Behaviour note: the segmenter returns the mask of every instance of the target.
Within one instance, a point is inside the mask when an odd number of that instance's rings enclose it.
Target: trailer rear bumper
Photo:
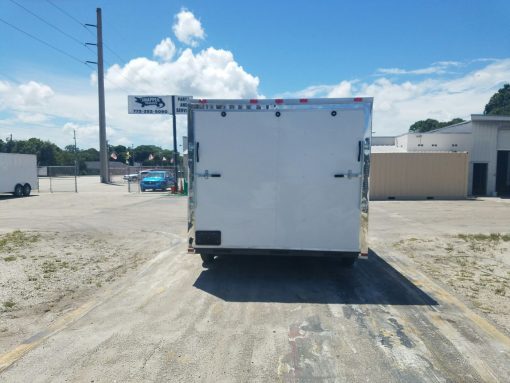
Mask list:
[[[310,256],[321,257],[344,258],[357,258],[360,256],[360,252],[341,251],[307,250],[295,250],[273,249],[259,249],[237,248],[204,248],[196,247],[188,252],[192,253],[204,255],[219,256],[223,255],[230,256]]]

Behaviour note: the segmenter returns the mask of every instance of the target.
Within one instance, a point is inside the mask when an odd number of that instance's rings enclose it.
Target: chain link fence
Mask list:
[[[174,185],[176,168],[172,166],[128,166],[124,168],[110,168],[109,173],[110,183],[119,185],[123,184],[127,186],[127,192],[162,191],[167,191],[181,193],[185,190],[185,185],[183,172],[179,169],[176,189]],[[150,180],[143,180],[150,177]]]
[[[78,192],[77,169],[75,166],[47,166],[38,168],[39,182],[39,192],[48,192],[52,193],[57,192]]]

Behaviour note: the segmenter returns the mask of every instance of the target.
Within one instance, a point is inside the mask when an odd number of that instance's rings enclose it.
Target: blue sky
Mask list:
[[[357,95],[375,96],[374,129],[378,135],[404,132],[413,121],[430,117],[444,119],[459,117],[468,118],[470,113],[480,113],[491,94],[506,81],[510,81],[510,29],[506,27],[510,10],[510,1],[281,1],[277,2],[197,1],[176,2],[162,1],[108,1],[50,0],[81,22],[95,23],[95,7],[103,8],[104,41],[115,53],[105,48],[106,68],[116,64],[107,75],[107,121],[111,140],[124,144],[159,143],[171,146],[165,119],[126,115],[126,93],[186,93],[198,97],[296,97],[301,95],[345,97]],[[48,26],[10,0],[0,0],[0,18],[56,46],[76,58],[72,59],[55,51],[0,22],[0,43],[0,138],[12,132],[16,137],[39,136],[65,145],[71,130],[76,128],[84,146],[96,146],[97,118],[96,83],[92,69],[78,61],[95,60],[94,53]],[[94,35],[45,0],[13,0],[80,41],[94,42]],[[179,133],[185,135],[185,120],[179,119]],[[160,47],[159,54],[155,54],[155,47],[168,38]]]

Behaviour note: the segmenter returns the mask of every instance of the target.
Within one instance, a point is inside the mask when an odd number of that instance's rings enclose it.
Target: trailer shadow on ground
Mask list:
[[[301,257],[253,257],[249,256],[239,257],[218,257],[210,268],[203,271],[194,283],[195,287],[226,301],[237,302],[270,302],[293,303],[344,304],[422,305],[438,305],[436,301],[420,289],[371,250],[368,260],[361,260],[352,268],[343,268],[337,260],[323,258]]]
[[[11,194],[0,194],[0,201],[9,200],[24,198],[29,198],[36,197],[39,195],[37,194],[31,194],[30,196],[22,197],[17,197]]]

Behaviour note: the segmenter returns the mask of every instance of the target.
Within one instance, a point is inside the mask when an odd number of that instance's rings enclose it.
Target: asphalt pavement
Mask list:
[[[134,274],[100,292],[89,302],[63,315],[59,321],[35,334],[17,347],[0,354],[0,362],[5,368],[0,377],[1,382],[142,382],[508,382],[510,378],[510,336],[464,304],[462,300],[394,254],[389,245],[401,232],[424,232],[423,216],[412,218],[417,209],[427,211],[439,221],[442,213],[446,222],[452,217],[443,211],[448,207],[462,217],[462,210],[474,208],[470,201],[452,202],[427,201],[417,208],[416,203],[377,202],[373,204],[371,223],[372,250],[367,261],[359,261],[353,269],[342,268],[335,260],[316,258],[268,257],[218,258],[210,269],[204,269],[198,256],[186,253],[186,238],[178,225],[169,224],[173,246],[155,257]],[[186,199],[167,200],[173,214],[168,220],[185,221]],[[495,206],[479,204],[478,220],[485,216],[504,226],[506,216],[491,213]],[[161,203],[157,197],[147,202]],[[429,230],[440,230],[439,223]]]

